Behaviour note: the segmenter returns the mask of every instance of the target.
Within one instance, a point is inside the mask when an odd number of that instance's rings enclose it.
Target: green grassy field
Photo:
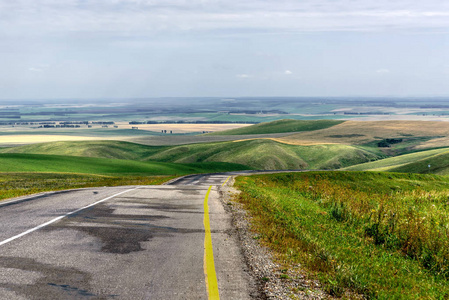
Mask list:
[[[41,154],[77,156],[107,158],[135,160],[143,160],[159,151],[168,149],[168,147],[148,146],[135,143],[116,141],[70,141],[68,142],[55,142],[32,144],[23,146],[1,149],[0,153],[18,153]]]
[[[307,270],[309,279],[319,279],[328,294],[349,298],[357,294],[374,299],[446,299],[449,295],[449,236],[447,232],[449,224],[449,209],[447,199],[449,178],[432,175],[362,172],[311,172],[237,177],[236,186],[243,192],[237,198],[253,216],[253,225],[262,243],[273,249],[279,260],[293,267],[299,264]]]
[[[111,176],[87,174],[50,173],[0,173],[0,200],[47,191],[54,191],[78,188],[129,185],[157,185],[176,177],[174,176]]]
[[[285,120],[281,120],[263,123],[241,128],[223,131],[218,132],[210,133],[210,135],[236,135],[259,134],[282,133],[291,132],[312,131],[327,128],[343,123],[345,121],[329,120],[311,120],[313,121],[284,119]]]
[[[379,158],[376,154],[355,147],[343,145],[331,145],[297,146],[284,144],[269,140],[262,140],[264,139],[235,142],[227,142],[208,144],[197,144],[174,147],[151,156],[149,159],[159,161],[169,161],[181,163],[202,162],[219,161],[243,164],[250,166],[256,169],[264,169],[268,170],[279,169],[333,169]]]
[[[156,162],[146,162],[130,160],[113,159],[86,157],[67,156],[59,155],[25,154],[9,153],[4,153],[0,155],[0,172],[62,172],[92,174],[111,174],[134,175],[181,175],[195,173],[203,173],[242,170],[250,169],[249,167],[241,165],[235,164],[216,162],[212,162],[197,164],[183,164]]]
[[[134,160],[179,163],[206,163],[221,162],[241,164],[256,169],[334,169],[378,159],[383,157],[380,152],[376,152],[366,147],[358,147],[347,145],[323,145],[303,146],[289,145],[265,139],[234,142],[224,142],[193,144],[178,146],[147,146],[133,143],[113,141],[88,141],[43,143],[3,149],[2,153],[21,153],[70,155],[89,157],[110,158]]]
[[[401,155],[396,157],[392,157],[372,162],[365,163],[345,168],[345,170],[354,171],[385,171],[394,172],[417,173],[430,173],[442,175],[446,175],[449,174],[449,148],[443,148],[439,149],[436,149]],[[431,166],[430,170],[428,167],[429,163]]]

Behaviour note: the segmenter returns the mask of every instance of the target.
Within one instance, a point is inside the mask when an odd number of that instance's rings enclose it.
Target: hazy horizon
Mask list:
[[[0,94],[0,99],[66,99],[194,97],[449,97],[449,3],[436,0],[421,2],[409,0],[390,1],[308,0],[299,2],[292,0],[270,1],[213,1],[195,0],[187,2],[179,0],[70,0],[62,2],[54,0],[0,0]]]

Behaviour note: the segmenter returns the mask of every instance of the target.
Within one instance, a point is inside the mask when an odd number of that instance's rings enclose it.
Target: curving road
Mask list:
[[[163,186],[137,186],[93,188],[43,194],[0,204],[0,299],[214,299],[218,293],[221,299],[250,299],[256,292],[256,286],[248,273],[231,225],[230,217],[224,210],[219,198],[221,186],[229,176],[236,173],[186,176]],[[206,254],[208,233],[205,218],[208,214],[209,218],[211,242],[210,251]]]

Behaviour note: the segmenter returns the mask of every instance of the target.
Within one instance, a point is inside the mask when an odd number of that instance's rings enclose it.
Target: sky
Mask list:
[[[0,0],[0,99],[128,98],[163,97],[326,96],[401,96],[449,96],[449,1],[437,0],[241,0]]]

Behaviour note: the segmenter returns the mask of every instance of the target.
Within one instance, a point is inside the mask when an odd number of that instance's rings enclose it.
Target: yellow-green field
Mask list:
[[[285,137],[279,138],[278,141],[294,144],[325,143],[354,144],[362,144],[387,138],[427,137],[439,138],[440,143],[437,146],[449,146],[449,139],[441,140],[440,138],[444,136],[449,136],[449,122],[404,121],[346,121],[346,122],[324,129],[293,134]],[[421,149],[431,147],[432,142],[428,142],[429,145],[424,144],[420,146]]]
[[[60,135],[44,135],[46,134],[30,135],[22,134],[20,135],[0,135],[0,145],[21,144],[28,144],[48,142],[67,141],[83,141],[94,140],[105,139],[107,138],[97,137],[80,136]]]

